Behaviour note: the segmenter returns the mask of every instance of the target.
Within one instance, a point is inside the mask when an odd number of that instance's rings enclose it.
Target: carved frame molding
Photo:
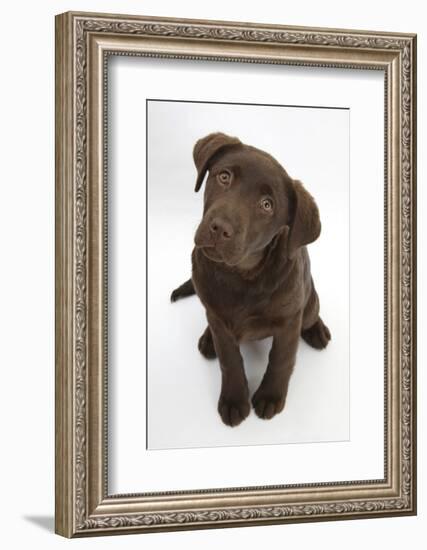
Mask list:
[[[416,514],[416,187],[416,35],[274,26],[231,22],[201,21],[69,12],[56,17],[56,508],[56,532],[66,537],[152,531],[400,515]],[[104,271],[106,261],[104,196],[106,140],[105,135],[106,61],[108,55],[127,55],[257,63],[294,64],[305,66],[364,68],[385,71],[386,255],[386,382],[385,479],[359,482],[311,484],[295,486],[258,487],[109,496],[106,475],[106,368]]]

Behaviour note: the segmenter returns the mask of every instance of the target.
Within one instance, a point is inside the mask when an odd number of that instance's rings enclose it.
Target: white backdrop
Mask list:
[[[254,66],[245,64],[184,62],[122,57],[109,60],[109,186],[111,191],[109,229],[109,315],[111,322],[109,337],[109,492],[117,493],[245,486],[383,478],[383,189],[384,185],[383,144],[383,77],[381,72],[289,67]],[[285,164],[291,175],[297,174],[321,201],[319,205],[325,222],[325,233],[310,247],[324,315],[335,336],[328,351],[316,352],[301,345],[299,360],[289,391],[288,411],[269,422],[260,421],[254,414],[235,430],[222,425],[215,410],[219,389],[219,374],[216,364],[206,364],[197,351],[195,340],[204,329],[203,311],[195,299],[169,304],[169,291],[189,276],[191,243],[203,199],[191,190],[195,182],[190,150],[205,122],[187,122],[190,130],[177,138],[180,146],[163,137],[165,153],[157,147],[158,163],[166,166],[162,181],[155,180],[149,190],[148,341],[150,396],[149,433],[154,433],[154,447],[186,447],[158,451],[146,450],[145,305],[146,296],[145,211],[145,98],[162,98],[173,82],[173,98],[205,100],[254,103],[261,98],[267,104],[314,105],[350,108],[350,124],[325,110],[316,110],[318,127],[305,109],[302,128],[284,133],[283,144],[273,136],[261,138],[249,126],[240,124],[241,138],[265,147]],[[348,387],[346,316],[348,289],[348,219],[346,185],[350,163],[350,284],[351,368],[350,397]],[[167,224],[159,225],[159,216],[166,222],[176,210],[175,199],[180,188],[179,211],[174,216],[181,230],[171,233]],[[194,410],[182,399],[180,385],[184,376],[195,402]],[[268,121],[276,136],[280,131],[265,109],[254,118],[259,126]],[[173,412],[163,409],[162,393],[168,386]],[[179,181],[173,178],[171,162],[186,167]],[[237,115],[228,112],[225,129],[236,130]],[[248,366],[253,391],[259,379],[259,369]],[[310,162],[300,154],[305,145],[311,153]],[[302,444],[270,446],[266,444],[282,441]],[[336,261],[334,242],[344,260]],[[256,364],[267,351],[261,346]],[[261,463],[270,464],[268,469],[252,467]],[[168,132],[176,132],[176,119]],[[352,144],[348,163],[348,140]],[[330,273],[323,266],[334,266]]]
[[[425,89],[426,66],[423,7],[417,0],[408,0],[405,4],[365,0],[354,2],[302,0],[297,3],[281,4],[274,0],[253,3],[224,0],[203,3],[192,0],[146,0],[142,3],[125,0],[82,0],[33,3],[18,0],[3,6],[4,24],[0,38],[3,51],[2,66],[6,84],[0,88],[2,116],[0,135],[2,150],[2,199],[0,203],[0,225],[3,261],[0,276],[2,383],[0,405],[2,436],[2,450],[0,474],[2,497],[0,505],[3,546],[12,549],[26,547],[50,549],[75,548],[108,548],[135,549],[145,545],[154,550],[168,548],[212,548],[236,546],[252,549],[280,544],[291,546],[325,548],[333,550],[369,548],[379,540],[386,550],[399,550],[409,544],[421,549],[427,527],[425,510],[426,478],[422,465],[425,460],[426,420],[425,399],[418,400],[419,517],[393,518],[184,532],[139,536],[105,537],[68,541],[53,535],[54,488],[54,435],[53,416],[54,350],[53,271],[54,245],[53,223],[54,209],[54,63],[53,15],[69,8],[104,12],[240,20],[287,24],[420,32],[418,85],[420,91]],[[420,395],[426,391],[424,332],[427,303],[422,281],[425,277],[425,222],[426,195],[422,184],[417,195],[420,212],[418,217],[419,267],[419,366],[418,383]],[[425,102],[419,101],[419,148],[424,152],[427,121]],[[420,183],[426,178],[424,157],[420,154],[418,173]],[[15,40],[18,27],[22,40]]]
[[[349,110],[225,104],[148,101],[148,337],[148,448],[153,449],[349,440],[349,404]],[[290,175],[302,180],[315,198],[320,209],[322,224],[321,238],[309,248],[315,285],[320,297],[322,317],[331,330],[333,339],[326,350],[319,352],[300,340],[296,369],[292,377],[285,410],[270,421],[260,420],[253,411],[238,428],[231,429],[223,424],[217,411],[217,402],[220,390],[220,371],[218,361],[207,361],[198,351],[197,342],[206,325],[205,311],[198,298],[189,298],[172,305],[169,300],[170,291],[191,276],[190,258],[195,231],[202,215],[204,186],[197,195],[194,190],[196,172],[192,158],[192,149],[196,140],[214,131],[222,131],[269,152],[281,161]],[[271,342],[271,337],[265,341],[241,345],[251,395],[255,392],[265,371]],[[204,74],[205,86],[210,88],[218,77],[216,66],[214,71]],[[236,77],[236,67],[226,63],[221,70]],[[125,178],[110,182],[126,192],[126,184],[119,184]],[[115,368],[122,370],[119,352]],[[286,77],[292,80],[294,70]]]

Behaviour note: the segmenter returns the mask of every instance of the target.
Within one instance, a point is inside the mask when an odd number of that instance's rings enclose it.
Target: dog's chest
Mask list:
[[[261,339],[276,334],[290,316],[294,315],[301,309],[304,298],[302,262],[283,265],[282,269],[269,266],[264,271],[261,276],[253,280],[247,280],[237,272],[224,271],[221,267],[205,260],[203,256],[193,254],[193,281],[197,293],[207,311],[208,317],[212,314],[223,322],[239,341]]]
[[[208,311],[212,312],[225,323],[239,341],[260,339],[273,335],[283,323],[287,312],[286,301],[279,288],[268,292],[260,283],[227,278],[225,280],[220,276],[214,278],[210,278],[208,283],[204,280],[198,285],[196,284],[199,296]]]

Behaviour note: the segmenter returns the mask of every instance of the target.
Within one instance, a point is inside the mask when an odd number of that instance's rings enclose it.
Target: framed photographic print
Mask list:
[[[56,533],[68,537],[416,514],[416,35],[69,12],[56,17]]]

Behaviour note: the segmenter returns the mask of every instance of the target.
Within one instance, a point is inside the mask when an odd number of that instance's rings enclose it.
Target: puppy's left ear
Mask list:
[[[208,163],[213,156],[222,149],[228,146],[241,144],[241,141],[237,138],[221,133],[212,133],[200,139],[196,143],[193,150],[193,156],[197,171],[197,177],[195,191],[199,191],[208,168]]]
[[[291,259],[300,247],[315,241],[319,237],[321,230],[321,224],[319,216],[319,211],[314,199],[308,192],[300,181],[294,180],[293,179],[290,192],[292,205],[291,214],[290,229],[288,241],[288,255]]]

